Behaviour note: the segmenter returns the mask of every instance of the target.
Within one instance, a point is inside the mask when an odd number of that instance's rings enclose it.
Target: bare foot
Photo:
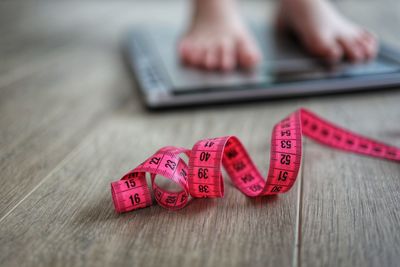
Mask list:
[[[378,46],[376,38],[366,30],[361,28],[345,18],[326,0],[280,0],[280,10],[278,16],[278,27],[287,27],[296,33],[308,51],[317,56],[322,57],[329,61],[337,61],[344,57],[354,61],[361,61],[370,59],[376,56],[378,50]]]
[[[238,66],[244,68],[251,68],[255,66],[261,58],[261,54],[255,42],[246,28],[238,11],[234,0],[195,0],[195,10],[190,27],[179,42],[179,53],[182,60],[187,64],[195,67],[204,68],[211,70],[231,70]]]

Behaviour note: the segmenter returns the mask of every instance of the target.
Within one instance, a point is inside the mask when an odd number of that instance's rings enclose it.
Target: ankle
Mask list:
[[[193,7],[193,18],[195,19],[200,18],[207,17],[207,19],[218,20],[223,20],[238,15],[238,12],[235,0],[194,0]]]

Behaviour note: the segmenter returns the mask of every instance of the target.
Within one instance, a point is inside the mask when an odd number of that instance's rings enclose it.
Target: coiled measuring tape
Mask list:
[[[151,192],[146,180],[146,173],[150,173],[151,187],[156,201],[160,206],[172,210],[183,208],[191,198],[219,198],[224,196],[224,186],[221,167],[223,166],[235,186],[245,195],[251,197],[279,194],[289,191],[295,182],[300,168],[302,153],[302,135],[307,136],[318,142],[331,147],[343,150],[389,160],[400,161],[400,149],[359,135],[334,125],[320,118],[311,112],[301,108],[273,126],[269,172],[265,181],[251,159],[246,150],[237,137],[233,136],[220,137],[200,140],[190,149],[168,146],[162,148],[134,169],[125,175],[118,181],[111,183],[111,189],[115,210],[120,213],[146,207],[152,205],[152,199]],[[155,179],[158,174],[178,184],[182,191],[172,192],[158,186]],[[188,164],[179,156],[185,153],[189,158]]]

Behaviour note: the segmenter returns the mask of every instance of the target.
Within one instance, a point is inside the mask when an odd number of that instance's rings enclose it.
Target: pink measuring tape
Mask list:
[[[125,175],[118,181],[111,183],[112,197],[116,211],[120,213],[146,207],[152,205],[152,196],[146,180],[146,173],[150,173],[151,181],[151,187],[154,193],[154,197],[158,204],[168,209],[175,210],[182,208],[187,204],[190,198],[219,198],[224,196],[224,186],[221,167],[223,166],[234,184],[242,193],[251,197],[279,194],[289,191],[296,180],[300,167],[302,155],[302,135],[307,136],[321,143],[334,148],[384,159],[400,161],[400,149],[356,134],[334,125],[320,118],[311,112],[301,108],[275,125],[272,132],[270,165],[266,181],[262,176],[252,161],[246,150],[237,137],[232,136],[204,139],[197,142],[191,150],[177,147],[163,147],[137,167]],[[160,175],[176,183],[182,190],[178,192],[171,192],[162,188],[155,183],[156,175]],[[188,164],[179,156],[185,153],[189,158]]]

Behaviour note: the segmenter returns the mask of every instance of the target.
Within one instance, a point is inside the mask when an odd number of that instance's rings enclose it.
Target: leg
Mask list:
[[[237,8],[234,0],[194,0],[194,12],[191,23],[188,30],[182,38],[179,44],[179,53],[182,60],[186,63],[192,66],[212,70],[230,70],[236,67],[251,68],[255,66],[261,58],[257,45],[248,31]]]

